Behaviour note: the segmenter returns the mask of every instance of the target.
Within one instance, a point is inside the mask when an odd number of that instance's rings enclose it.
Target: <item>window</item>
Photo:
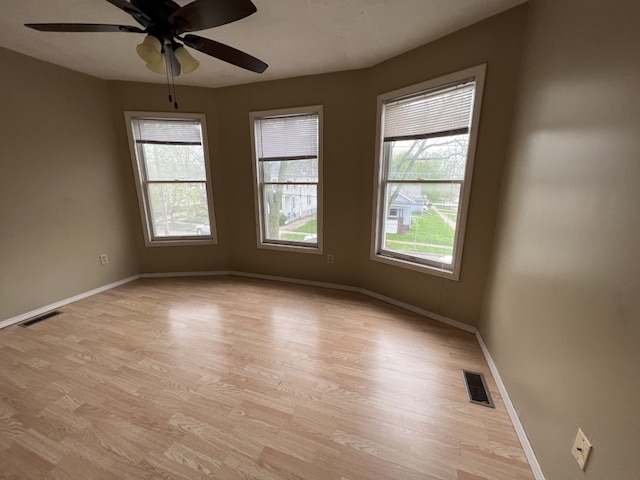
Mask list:
[[[206,138],[205,116],[201,114],[166,114],[125,112],[125,116],[135,174],[146,245],[212,244],[216,242],[216,234]]]
[[[485,66],[482,65],[414,86],[381,95],[378,99],[377,166],[374,203],[376,210],[376,220],[373,227],[372,259],[455,279],[459,277],[463,241],[484,78]]]
[[[265,112],[254,112],[250,113],[254,167],[258,246],[262,248],[289,249],[313,253],[321,253],[322,249],[322,106],[316,106]]]

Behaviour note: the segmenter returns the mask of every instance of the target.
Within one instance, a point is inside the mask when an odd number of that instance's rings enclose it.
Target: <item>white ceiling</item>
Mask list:
[[[259,58],[270,65],[264,74],[256,74],[225,63],[196,51],[190,51],[201,63],[200,68],[189,75],[176,78],[178,84],[211,87],[215,87],[367,67],[402,53],[519,4],[527,0],[253,0],[258,10],[255,14],[232,24],[194,33],[225,43]],[[65,67],[104,79],[164,83],[166,77],[149,72],[136,54],[135,47],[144,38],[141,34],[119,33],[62,33],[40,32],[24,27],[24,23],[110,23],[139,26],[130,16],[104,0],[0,0],[0,46]],[[183,6],[191,0],[177,0]]]

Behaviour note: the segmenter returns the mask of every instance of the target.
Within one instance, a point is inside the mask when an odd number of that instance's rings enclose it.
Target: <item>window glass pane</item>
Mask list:
[[[206,186],[205,182],[193,182],[189,183],[156,183],[148,184],[149,198],[151,210],[151,226],[155,237],[188,236],[202,235],[209,236],[211,232],[209,222]]]
[[[388,183],[385,196],[385,213],[384,236],[382,246],[384,250],[429,260],[447,265],[452,264],[454,240],[459,209],[460,191],[460,184],[412,184]]]
[[[152,181],[163,180],[193,180],[206,181],[206,174],[203,149],[201,145],[177,145],[143,144],[142,146],[144,163],[146,171],[147,179]]]
[[[262,170],[262,180],[266,182],[318,182],[318,161],[316,157],[315,159],[288,161],[265,161],[260,163]]]
[[[388,175],[389,180],[464,180],[468,146],[468,134],[415,140],[404,140],[389,142],[385,145],[389,150]]]
[[[313,244],[317,244],[317,185],[285,184],[287,185],[264,185],[263,216],[265,239],[302,242]]]

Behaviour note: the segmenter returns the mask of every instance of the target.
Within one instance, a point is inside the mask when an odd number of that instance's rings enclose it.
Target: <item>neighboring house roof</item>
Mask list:
[[[420,204],[424,203],[426,197],[420,192],[420,188],[419,186],[415,188],[409,187],[404,187],[403,189],[392,203],[391,206],[403,206]]]

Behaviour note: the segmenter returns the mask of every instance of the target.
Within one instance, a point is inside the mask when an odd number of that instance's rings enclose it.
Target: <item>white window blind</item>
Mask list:
[[[313,114],[263,118],[255,121],[256,145],[259,161],[272,160],[291,160],[313,158],[318,157],[318,114]]]
[[[138,143],[184,144],[185,145],[200,145],[202,141],[201,129],[200,122],[196,120],[159,119],[143,118],[133,118],[132,123],[134,139]]]
[[[395,99],[385,103],[384,128],[384,141],[390,141],[404,139],[416,139],[463,133],[467,133],[470,125],[474,98],[475,81],[468,81],[461,84],[446,87],[399,99]]]

